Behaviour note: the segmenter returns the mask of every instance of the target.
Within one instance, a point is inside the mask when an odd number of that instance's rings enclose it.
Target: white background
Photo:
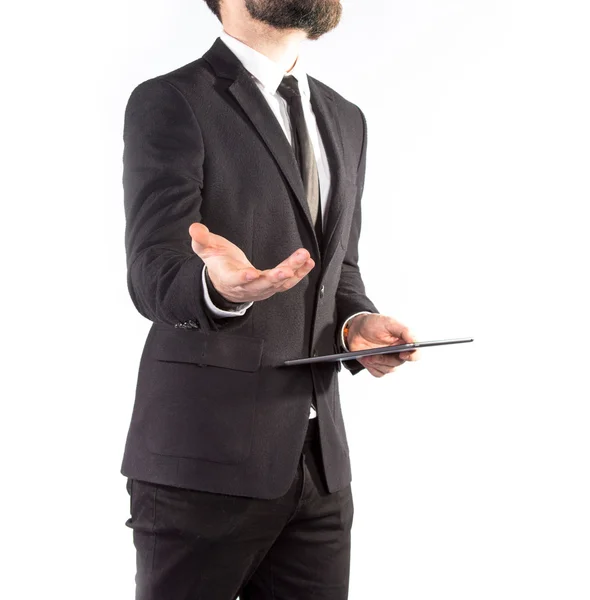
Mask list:
[[[381,311],[408,323],[422,339],[474,336],[472,345],[425,349],[421,361],[383,379],[341,372],[342,399],[352,456],[355,515],[350,599],[450,600],[590,599],[589,363],[588,220],[590,144],[589,7],[583,0],[424,0],[402,1],[348,0],[340,28],[304,49],[311,73],[363,108],[368,120],[370,137],[360,262],[369,294]],[[135,555],[127,520],[129,499],[119,469],[132,405],[139,357],[149,323],[136,312],[126,291],[123,237],[122,118],[129,92],[141,81],[195,60],[210,47],[221,27],[201,0],[114,0],[99,2],[29,2],[4,12],[2,46],[3,261],[2,528],[4,598],[132,599]]]

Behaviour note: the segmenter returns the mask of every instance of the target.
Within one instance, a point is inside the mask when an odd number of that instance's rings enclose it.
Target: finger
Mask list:
[[[417,341],[417,339],[414,333],[408,327],[404,327],[401,333],[401,339],[405,341],[407,343],[413,343]]]
[[[380,378],[386,375],[387,373],[380,369],[378,369],[374,367],[368,367],[367,370],[374,376],[378,378]]]
[[[310,258],[309,252],[303,250],[295,253],[274,268],[264,272],[265,274],[271,282],[281,285],[289,279],[297,276],[297,272],[302,268],[305,268],[309,260],[314,260]],[[314,266],[316,262],[312,262]]]
[[[384,376],[383,374],[379,372],[372,369],[367,369],[371,375],[377,378],[380,378]]]
[[[380,369],[386,369],[398,367],[405,363],[406,361],[396,356],[388,355],[380,356],[371,357],[369,361],[372,367]]]
[[[254,291],[267,292],[273,289],[277,290],[292,278],[298,277],[298,272],[301,268],[310,269],[304,275],[312,268],[315,264],[308,251],[302,247],[287,258],[274,268],[261,271],[258,271],[259,281],[256,285],[249,287]],[[286,287],[292,287],[297,282],[292,282]],[[307,261],[312,261],[310,266]]]
[[[311,258],[305,262],[303,266],[296,271],[295,270],[294,276],[290,278],[285,280],[279,287],[277,291],[285,291],[292,288],[299,283],[302,279],[308,275],[310,271],[314,268],[315,262]]]
[[[207,246],[209,242],[209,238],[210,232],[208,228],[204,224],[199,222],[196,222],[191,224],[189,228],[189,234],[194,241],[200,245]]]
[[[307,256],[308,258],[302,262],[300,257],[295,257],[298,251],[281,263],[282,267],[278,266],[273,269],[262,271],[253,268],[248,268],[241,271],[238,279],[231,283],[236,286],[240,286],[242,291],[258,295],[261,299],[269,297],[275,293],[288,290],[295,286],[300,281],[315,267],[315,262],[310,256],[308,251],[303,250],[303,257]],[[292,266],[289,266],[289,261],[295,265],[299,265],[299,268],[294,270]]]
[[[394,373],[396,370],[396,368],[392,367],[390,368],[384,369],[380,368],[376,368],[376,369],[382,376]]]
[[[367,361],[371,368],[377,369],[382,372],[387,373],[391,370],[397,368],[406,362],[396,357],[392,357],[388,355],[389,356],[379,356],[367,357]]]
[[[249,268],[245,268],[238,271],[235,286],[244,286],[244,289],[247,289],[248,284],[258,279],[259,279],[261,272],[253,267]]]
[[[310,272],[315,266],[315,262],[311,257],[305,261],[302,266],[297,269],[294,275],[300,279],[301,279],[310,273]]]
[[[387,373],[383,370],[375,367],[370,360],[370,356],[365,358],[359,358],[357,359],[370,373],[372,375],[379,378],[385,375]]]
[[[251,269],[244,269],[240,275],[241,279],[235,284],[240,286],[241,291],[246,292],[250,295],[260,300],[268,298],[279,290],[281,285],[290,278],[293,273],[283,269],[276,272],[273,270],[260,271],[253,268]]]
[[[405,343],[412,343],[416,341],[415,337],[408,327],[399,322],[392,318],[388,318],[385,324],[386,328],[388,332],[393,338],[397,338],[401,340]]]
[[[193,252],[202,258],[208,258],[208,252],[211,248],[211,246],[213,235],[206,226],[201,223],[194,223],[190,226],[188,231],[191,237],[191,245]]]
[[[252,266],[232,270],[225,273],[224,282],[225,287],[232,288],[241,293],[247,293],[259,300],[265,299],[282,290],[282,286],[286,284],[285,289],[292,287],[315,266],[315,262],[311,258],[308,251],[303,248],[294,253],[273,269],[261,271]],[[196,223],[188,230],[197,237],[198,242],[193,241],[193,246],[204,241],[209,245],[200,248],[204,258],[208,258],[215,250],[217,236],[207,231],[208,239],[203,234],[200,223]]]
[[[399,356],[406,361],[411,362],[413,362],[419,360],[421,356],[421,352],[418,350],[412,350],[412,351],[400,353]]]
[[[273,284],[278,288],[290,279],[295,277],[295,270],[287,266],[279,267],[269,270],[266,276],[269,282]]]
[[[222,236],[212,233],[207,227],[200,223],[194,223],[189,229],[189,234],[191,234],[192,241],[191,245],[194,252],[198,254],[201,258],[206,259],[218,255],[228,255],[237,252],[243,254],[241,250],[234,244]],[[248,263],[247,258],[244,262]]]
[[[277,269],[282,268],[289,268],[295,271],[300,268],[311,258],[309,252],[304,248],[300,248],[289,256],[276,267]]]

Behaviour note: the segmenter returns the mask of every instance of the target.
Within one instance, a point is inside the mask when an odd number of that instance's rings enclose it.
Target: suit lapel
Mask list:
[[[217,76],[232,80],[227,89],[238,103],[257,131],[271,153],[293,192],[297,200],[313,239],[315,235],[312,221],[303,184],[296,159],[291,146],[274,114],[251,76],[231,50],[218,38],[213,45],[202,57],[212,66]]]
[[[297,162],[290,143],[287,139],[284,132],[267,102],[251,77],[241,76],[230,85],[229,90],[245,112],[272,154],[295,195],[310,227],[313,232],[313,227],[304,187]]]
[[[227,89],[243,110],[268,148],[292,190],[303,214],[313,240],[317,241],[298,165],[289,142],[270,107],[248,72],[229,48],[218,38],[203,57],[213,68],[217,76],[231,81]],[[335,235],[344,207],[343,197],[345,182],[343,144],[332,94],[313,78],[308,77],[310,88],[312,108],[314,112],[319,131],[327,153],[331,177],[331,189],[328,201],[328,213],[324,220],[321,254],[325,266],[339,239]]]
[[[326,90],[322,89],[315,79],[308,77],[310,86],[311,102],[320,134],[325,147],[330,169],[330,194],[328,200],[328,211],[324,223],[322,253],[325,258],[331,255],[334,248],[334,244],[338,241],[335,233],[344,209],[343,195],[345,184],[344,157],[342,137],[332,94]]]

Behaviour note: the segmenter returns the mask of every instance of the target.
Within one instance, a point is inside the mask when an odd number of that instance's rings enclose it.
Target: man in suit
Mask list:
[[[337,25],[342,9],[339,0],[205,0],[223,24],[223,32],[204,56],[171,72],[142,82],[132,91],[125,111],[123,173],[129,294],[137,310],[152,322],[140,362],[136,395],[121,471],[126,477],[137,562],[136,597],[142,600],[271,600],[316,598],[338,600],[347,599],[353,510],[349,453],[338,391],[339,362],[290,367],[282,366],[286,359],[414,341],[408,329],[392,318],[381,314],[367,297],[357,262],[367,145],[366,123],[361,109],[306,73],[298,48],[303,39],[316,39]],[[342,362],[354,374],[365,369],[378,378],[419,355],[415,352]]]

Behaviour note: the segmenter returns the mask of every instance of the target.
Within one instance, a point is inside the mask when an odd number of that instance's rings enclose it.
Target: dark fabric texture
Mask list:
[[[285,76],[279,86],[278,92],[287,101],[289,108],[289,114],[293,138],[292,146],[300,169],[312,222],[314,226],[317,239],[321,242],[322,234],[321,206],[319,182],[317,164],[312,142],[308,131],[303,109],[302,100],[297,80],[292,76]]]
[[[297,161],[283,130],[248,72],[219,38],[201,59],[139,84],[130,95],[125,112],[123,178],[126,223],[125,236],[129,294],[137,310],[152,323],[140,361],[135,400],[121,470],[129,478],[197,490],[269,499],[281,497],[289,489],[297,468],[314,391],[317,404],[323,466],[329,491],[343,490],[351,481],[349,454],[338,391],[338,363],[283,367],[284,360],[338,351],[341,325],[349,315],[362,311],[379,312],[366,295],[358,263],[358,244],[361,226],[361,199],[365,176],[366,126],[360,109],[314,78],[309,77],[312,105],[329,159],[332,182],[323,240],[316,237]],[[309,275],[291,290],[255,304],[242,317],[212,318],[203,300],[202,261],[192,250],[187,228],[198,220],[239,246],[258,269],[272,268],[301,246],[307,248],[317,264]],[[353,373],[363,368],[356,360]]]
[[[275,499],[259,499],[197,491],[128,479],[127,488],[130,495],[130,516],[126,524],[132,529],[136,555],[136,600],[235,600],[238,595],[241,600],[284,600],[289,599],[346,600],[348,595],[351,536],[354,508],[351,485],[330,495],[322,475],[321,458],[316,420],[312,418],[294,477],[284,495]]]
[[[292,134],[292,146],[299,168],[307,200],[311,220],[314,225],[314,230],[319,246],[321,256],[322,240],[322,218],[320,188],[318,169],[313,147],[306,123],[299,86],[296,78],[292,76],[285,76],[278,88],[278,92],[287,102]],[[312,398],[311,406],[317,411],[315,398]]]

